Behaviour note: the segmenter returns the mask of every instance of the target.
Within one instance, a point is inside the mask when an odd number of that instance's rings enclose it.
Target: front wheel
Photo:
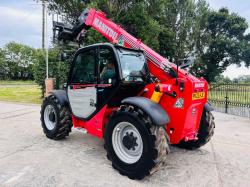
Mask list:
[[[157,126],[153,125],[151,121],[147,115],[141,110],[132,106],[122,106],[111,118],[109,124],[107,124],[105,134],[105,149],[107,150],[107,154],[108,158],[112,161],[112,166],[116,169],[123,175],[125,175],[132,179],[141,179],[148,175],[153,173],[158,170],[164,164],[166,160],[166,156],[169,152],[166,130],[162,127]]]
[[[199,139],[185,142],[184,140],[177,144],[178,147],[191,150],[197,149],[209,142],[214,133],[215,124],[213,115],[212,114],[210,111],[206,111],[206,109],[204,109],[201,120],[197,137]]]
[[[41,120],[43,131],[48,138],[56,140],[62,139],[69,135],[71,131],[72,125],[71,116],[69,108],[65,106],[61,106],[61,105],[55,96],[51,95],[53,96],[46,97],[43,102],[41,109]]]

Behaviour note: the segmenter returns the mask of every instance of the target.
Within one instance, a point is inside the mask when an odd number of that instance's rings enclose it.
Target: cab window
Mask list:
[[[76,58],[72,73],[71,83],[88,84],[94,84],[96,83],[95,68],[95,50],[89,50],[79,54]]]
[[[99,61],[99,65],[100,79],[100,83],[103,84],[110,84],[116,77],[116,61],[112,50],[108,48],[101,48],[100,50]]]

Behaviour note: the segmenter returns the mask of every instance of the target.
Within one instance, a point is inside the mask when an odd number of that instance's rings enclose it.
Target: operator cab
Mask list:
[[[143,51],[130,49],[114,45],[108,43],[106,44],[97,44],[79,49],[75,55],[71,68],[67,86],[67,94],[70,102],[71,109],[74,115],[75,116],[81,119],[89,119],[100,110],[103,106],[114,107],[119,106],[119,105],[123,99],[128,97],[138,95],[149,81],[150,74],[147,65]]]

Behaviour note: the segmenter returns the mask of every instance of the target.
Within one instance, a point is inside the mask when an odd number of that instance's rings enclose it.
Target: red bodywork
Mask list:
[[[173,78],[162,69],[163,65],[167,65],[171,67],[175,70],[177,69],[176,65],[170,62],[137,39],[128,33],[118,25],[107,19],[104,13],[96,11],[95,9],[90,9],[85,24],[90,27],[91,27],[108,39],[112,43],[122,42],[125,47],[144,50],[150,71],[151,74],[158,78],[160,83],[165,84],[170,84],[172,91],[175,91],[177,96],[176,98],[164,94],[159,103],[166,111],[170,118],[170,122],[167,126],[167,132],[170,137],[170,142],[173,144],[178,144],[182,139],[186,141],[196,139],[197,134],[204,106],[207,101],[208,89],[208,85],[206,81],[195,77],[183,70],[178,70],[178,82],[184,82],[184,90],[180,89],[180,84],[176,84],[176,78]],[[81,127],[86,129],[91,134],[100,138],[103,138],[104,127],[107,123],[113,110],[105,106],[91,119],[88,121],[83,121],[72,116],[74,127]],[[151,98],[155,88],[155,84],[150,84],[145,87],[148,91],[141,96]],[[184,98],[184,108],[175,108],[174,105],[178,98]],[[196,92],[205,92],[204,98],[193,100],[192,95]]]

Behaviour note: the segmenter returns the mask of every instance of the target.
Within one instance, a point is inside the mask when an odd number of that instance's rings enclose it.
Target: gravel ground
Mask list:
[[[155,174],[141,181],[131,180],[126,177],[122,176],[112,168],[111,164],[106,158],[106,154],[103,148],[103,140],[98,139],[89,135],[74,130],[67,139],[60,141],[53,141],[46,138],[43,133],[40,124],[40,106],[1,102],[0,104],[0,186],[75,186],[172,186],[211,186],[215,187],[230,186],[245,187],[250,185],[250,119],[218,113],[214,113],[216,124],[215,135],[210,143],[198,150],[194,151],[188,151],[172,147],[168,159],[167,165]]]

